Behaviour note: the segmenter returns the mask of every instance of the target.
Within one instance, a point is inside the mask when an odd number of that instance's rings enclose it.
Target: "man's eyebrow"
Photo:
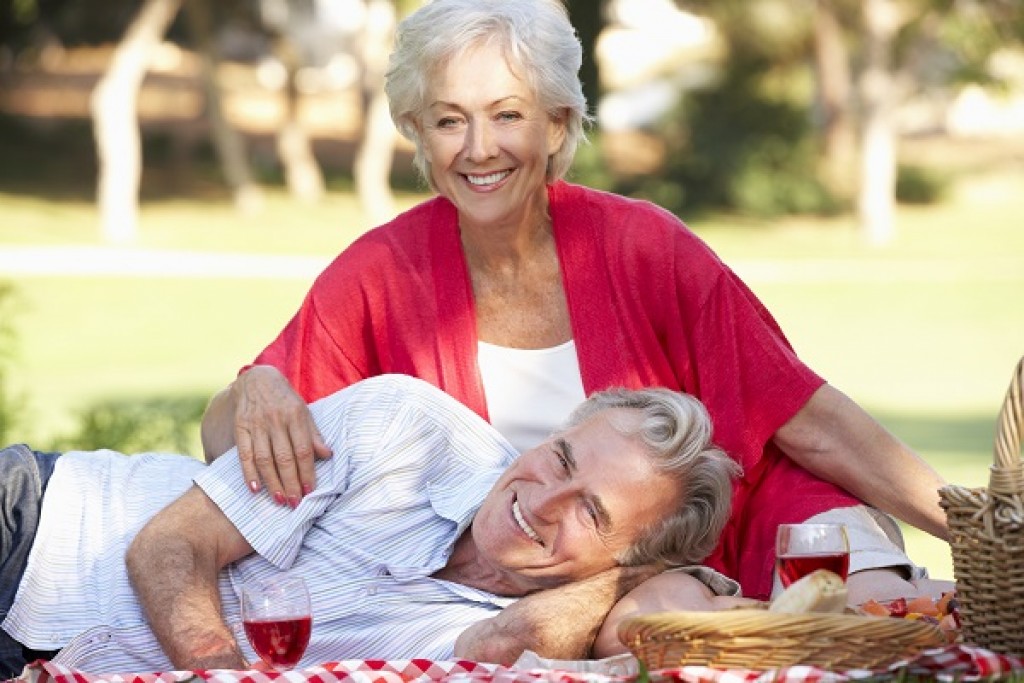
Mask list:
[[[589,494],[587,497],[594,509],[596,514],[599,528],[605,533],[609,532],[613,527],[613,523],[609,513],[600,496],[595,494]],[[579,468],[578,463],[573,453],[573,449],[570,443],[564,438],[557,438],[556,443],[566,461],[571,474],[577,472]]]

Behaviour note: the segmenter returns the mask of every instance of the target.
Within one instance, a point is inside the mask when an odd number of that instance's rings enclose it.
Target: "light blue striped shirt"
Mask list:
[[[72,452],[60,457],[45,496],[40,527],[16,601],[3,625],[18,641],[38,649],[62,649],[55,661],[90,672],[159,671],[171,667],[148,627],[126,576],[123,559],[127,545],[145,520],[188,488],[194,478],[248,540],[257,553],[230,566],[219,576],[223,612],[250,661],[257,659],[242,634],[238,595],[243,582],[286,572],[302,576],[310,587],[314,630],[301,666],[343,659],[452,658],[455,638],[469,625],[494,615],[512,600],[430,576],[444,566],[455,543],[499,475],[517,456],[511,446],[483,420],[431,385],[403,376],[385,376],[367,380],[312,405],[314,418],[335,456],[317,464],[317,488],[294,510],[274,504],[266,493],[254,497],[246,488],[237,457],[230,453],[209,467],[187,457],[155,454],[123,456],[109,452]]]

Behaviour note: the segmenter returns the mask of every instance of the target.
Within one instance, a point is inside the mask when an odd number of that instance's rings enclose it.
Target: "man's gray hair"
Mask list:
[[[632,409],[642,413],[639,421],[628,420],[612,421],[613,426],[627,437],[637,439],[645,448],[657,470],[679,481],[683,489],[679,505],[663,520],[642,534],[640,539],[617,560],[625,566],[654,563],[682,566],[699,564],[713,551],[731,512],[732,480],[741,474],[740,466],[712,442],[712,421],[704,405],[692,396],[662,388],[650,388],[638,390],[611,389],[593,394],[570,415],[568,426],[575,426],[606,410],[615,409]]]
[[[428,105],[425,100],[430,80],[439,77],[446,65],[473,47],[489,43],[501,45],[512,71],[524,80],[547,113],[565,123],[567,134],[561,147],[549,160],[546,179],[549,183],[564,177],[570,167],[578,145],[585,139],[584,126],[590,119],[578,74],[582,59],[582,49],[564,6],[557,0],[433,0],[407,17],[399,24],[394,49],[390,58],[385,87],[392,117],[398,130],[416,145],[415,165],[433,188],[428,161],[424,158],[422,142],[414,123]]]

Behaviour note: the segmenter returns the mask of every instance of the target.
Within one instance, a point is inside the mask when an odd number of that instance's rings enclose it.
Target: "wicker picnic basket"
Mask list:
[[[801,664],[835,670],[848,669],[879,669],[901,660],[911,658],[926,649],[945,645],[945,637],[936,626],[921,621],[850,614],[780,614],[761,609],[735,609],[715,612],[667,612],[633,617],[623,622],[619,629],[619,638],[649,670],[694,665],[763,671]]]
[[[1024,402],[1021,397],[1024,384],[1024,357],[1017,366],[998,419],[994,457],[988,488],[968,488],[951,485],[940,489],[941,504],[946,512],[951,540],[954,575],[960,608],[964,641],[1004,654],[1024,655],[1024,499],[1024,466],[1020,458],[1021,432],[1024,427]]]

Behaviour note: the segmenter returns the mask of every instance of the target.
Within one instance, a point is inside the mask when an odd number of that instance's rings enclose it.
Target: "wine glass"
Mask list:
[[[777,530],[776,543],[777,571],[783,587],[787,587],[802,577],[818,569],[826,569],[838,575],[845,581],[849,570],[849,544],[845,526],[840,524],[780,524]]]
[[[248,583],[243,586],[241,603],[243,624],[247,639],[255,651],[268,666],[275,669],[289,669],[295,666],[303,656],[310,638],[312,622],[309,593],[304,581],[301,577],[285,576],[261,581]]]

